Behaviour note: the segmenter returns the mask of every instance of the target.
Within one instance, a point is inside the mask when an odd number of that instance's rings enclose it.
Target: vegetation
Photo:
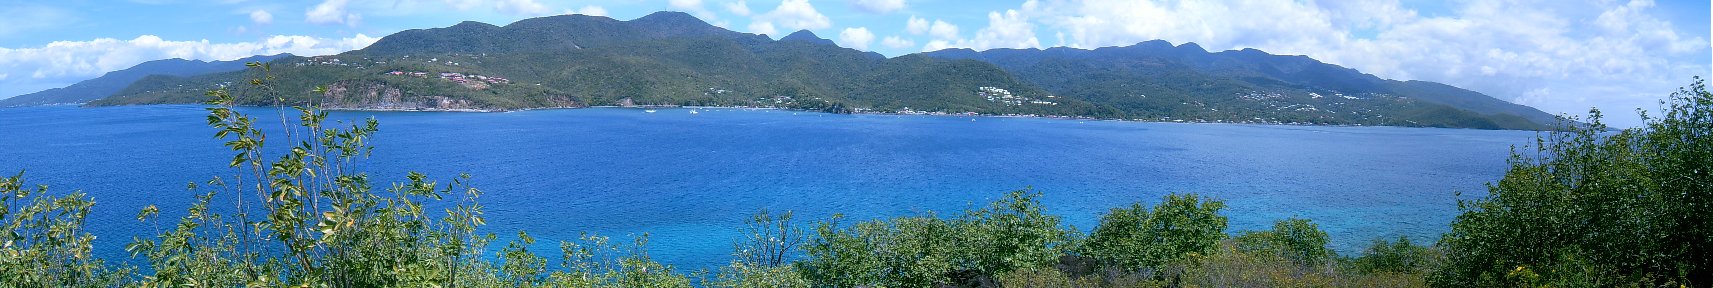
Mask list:
[[[872,112],[911,112],[1034,115],[1165,121],[1373,125],[1499,129],[1547,129],[1554,116],[1474,92],[1436,83],[1391,81],[1299,56],[1277,56],[1254,50],[1210,53],[1191,43],[1175,47],[1162,41],[1092,50],[1067,49],[1037,50],[999,49],[980,52],[955,49],[887,58],[878,54],[839,47],[804,30],[776,42],[768,37],[724,30],[681,12],[658,12],[629,22],[577,14],[526,19],[501,27],[471,21],[444,28],[409,30],[390,35],[364,49],[327,56],[276,59],[278,86],[290,92],[281,104],[304,105],[315,95],[326,109],[458,109],[509,110],[533,108],[638,105],[747,106],[788,108],[835,113]],[[200,102],[199,91],[242,82],[246,75],[236,72],[184,77],[152,75],[89,105],[117,105]],[[441,72],[505,77],[509,84],[461,85],[439,77]],[[1003,88],[1024,101],[991,100],[978,92],[979,87]],[[272,105],[281,99],[238,98],[238,105]],[[427,72],[426,77],[389,75],[393,72]],[[330,88],[327,93],[308,93],[317,85]]]
[[[1587,126],[1570,126],[1567,132],[1542,135],[1533,148],[1512,153],[1510,169],[1499,182],[1490,184],[1488,197],[1458,204],[1463,212],[1439,244],[1446,253],[1446,268],[1433,275],[1434,284],[1449,286],[1608,286],[1631,285],[1650,286],[1713,285],[1713,221],[1713,176],[1713,95],[1706,90],[1705,82],[1698,78],[1689,88],[1681,89],[1661,104],[1666,114],[1657,118],[1644,114],[1645,126],[1613,131],[1601,123],[1601,112],[1592,110]]]
[[[1124,271],[1140,271],[1144,269],[1159,269],[1169,265],[1196,263],[1215,252],[1224,238],[1227,220],[1217,212],[1224,207],[1223,202],[1209,199],[1201,199],[1194,195],[1167,195],[1151,214],[1139,203],[1135,203],[1128,209],[1114,209],[1104,217],[1087,242],[1084,254],[1106,267]]]
[[[443,185],[415,172],[379,191],[356,165],[372,151],[366,140],[380,129],[374,120],[327,125],[328,114],[311,103],[296,110],[296,123],[269,141],[256,119],[232,109],[242,99],[278,99],[268,64],[250,63],[262,76],[236,88],[209,91],[207,122],[235,155],[228,164],[239,175],[186,185],[199,194],[183,217],[162,220],[158,208],[145,207],[136,218],[159,231],[156,236],[136,239],[125,248],[148,266],[110,265],[90,255],[92,236],[81,228],[94,203],[81,193],[54,196],[44,187],[25,187],[21,174],[0,180],[0,285],[11,287],[237,287],[826,287],[1290,287],[1695,286],[1713,283],[1709,210],[1713,192],[1708,172],[1713,159],[1713,98],[1701,80],[1671,96],[1662,118],[1647,118],[1645,127],[1613,131],[1603,127],[1595,110],[1588,125],[1542,135],[1532,154],[1513,153],[1510,171],[1481,199],[1459,203],[1463,213],[1434,247],[1416,245],[1407,238],[1377,241],[1358,256],[1341,256],[1326,247],[1330,237],[1309,219],[1290,218],[1277,221],[1271,230],[1225,235],[1224,201],[1187,194],[1168,195],[1151,207],[1138,203],[1110,211],[1087,237],[1046,210],[1033,190],[1014,191],[988,205],[945,218],[932,213],[845,224],[841,216],[804,225],[790,213],[757,212],[734,243],[731,263],[714,271],[687,273],[650,259],[646,233],[627,242],[590,234],[560,244],[562,255],[557,264],[529,249],[537,240],[522,231],[496,251],[489,248],[497,236],[483,231],[482,191],[466,185],[469,176],[459,176]],[[294,147],[268,148],[270,143],[294,143]]]

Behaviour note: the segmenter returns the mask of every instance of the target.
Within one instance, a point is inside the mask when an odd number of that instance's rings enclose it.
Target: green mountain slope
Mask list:
[[[1540,129],[1552,116],[1477,93],[1435,83],[1390,81],[1301,56],[1277,56],[1254,50],[1210,53],[1193,44],[1175,46],[1159,41],[1090,50],[1062,48],[1046,49],[948,50],[889,58],[839,46],[806,30],[773,40],[766,36],[724,30],[681,12],[660,12],[625,22],[604,17],[573,15],[526,19],[503,26],[466,22],[443,28],[409,30],[390,35],[363,49],[330,56],[281,58],[270,63],[280,98],[252,95],[242,98],[246,105],[303,104],[317,85],[329,90],[316,100],[331,108],[429,110],[458,109],[493,110],[611,105],[727,105],[782,107],[839,112],[863,111],[1040,115],[1179,121],[1419,126],[1500,129]],[[185,77],[151,76],[91,105],[113,105],[198,102],[204,91],[244,78],[246,71]]]
[[[304,102],[315,85],[329,87],[325,105],[338,108],[396,109],[473,109],[494,110],[601,105],[726,105],[771,106],[845,112],[861,110],[963,113],[1080,115],[1101,109],[1085,102],[1069,100],[1021,104],[983,97],[981,86],[1002,89],[1016,97],[1044,98],[1046,93],[991,65],[976,61],[905,57],[888,59],[878,54],[839,47],[804,30],[775,42],[765,36],[723,30],[683,13],[661,12],[631,21],[576,15],[528,19],[500,27],[470,21],[445,28],[410,30],[387,36],[367,48],[332,56],[283,58],[269,64],[287,104]],[[109,105],[194,102],[202,97],[200,93],[254,72],[236,72],[192,77],[149,77],[115,96],[90,104]],[[251,97],[246,104],[276,104],[273,97]],[[476,75],[504,81],[472,80]]]

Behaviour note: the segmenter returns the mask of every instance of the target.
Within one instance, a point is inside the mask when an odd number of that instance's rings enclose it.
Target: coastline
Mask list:
[[[1104,121],[1150,123],[1205,124],[1265,125],[1286,126],[1329,127],[1380,127],[1488,130],[1542,131],[1519,129],[1485,129],[1462,127],[1446,127],[1346,124],[1326,124],[1282,122],[1231,121],[1195,119],[1143,119],[1139,118],[1123,119],[1076,116],[1020,114],[987,114],[971,112],[955,113],[916,111],[902,112],[890,111],[863,110],[850,113],[830,113],[818,110],[797,109],[761,106],[694,106],[672,105],[633,105],[629,106],[611,105],[599,105],[597,106],[568,106],[509,109],[442,108],[389,108],[367,107],[341,107],[321,108],[330,111],[391,112],[419,112],[484,113],[503,113],[527,111],[596,108],[641,109],[724,109],[769,110],[834,114],[915,116],[959,117],[1008,118],[1091,121]],[[1,108],[41,107],[52,106],[73,106],[68,104],[6,107]],[[168,105],[197,105],[195,104],[139,104],[115,106]],[[79,108],[93,107],[85,105],[75,105]],[[277,107],[275,106],[257,106],[243,105],[251,107]]]

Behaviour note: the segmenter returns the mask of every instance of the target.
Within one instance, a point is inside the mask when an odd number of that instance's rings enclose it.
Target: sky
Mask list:
[[[146,61],[171,58],[229,60],[264,54],[326,55],[362,48],[389,34],[408,29],[444,27],[468,20],[502,25],[526,18],[565,14],[587,14],[630,20],[658,11],[682,11],[729,30],[778,36],[806,29],[846,47],[894,56],[950,48],[1043,48],[1061,46],[1090,49],[1160,39],[1177,44],[1192,42],[1212,51],[1252,48],[1283,55],[1303,55],[1389,79],[1435,81],[1465,88],[1552,113],[1586,114],[1590,107],[1599,107],[1617,127],[1639,125],[1634,109],[1658,110],[1660,101],[1696,76],[1706,78],[1713,69],[1710,1],[1594,0],[1242,0],[1220,1],[1164,0],[621,0],[615,1],[503,0],[104,0],[0,0],[0,99],[68,85]]]

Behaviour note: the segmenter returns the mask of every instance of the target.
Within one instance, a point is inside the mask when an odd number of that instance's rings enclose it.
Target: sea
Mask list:
[[[650,257],[684,271],[714,268],[726,264],[745,219],[760,210],[791,211],[804,227],[842,215],[842,223],[914,215],[951,217],[1025,188],[1038,193],[1047,213],[1061,217],[1067,227],[1088,233],[1111,208],[1157,204],[1165,194],[1192,193],[1224,201],[1230,232],[1270,229],[1274,221],[1294,217],[1310,219],[1330,235],[1332,248],[1343,255],[1355,255],[1375,239],[1407,237],[1420,243],[1436,242],[1459,212],[1457,202],[1486,196],[1486,185],[1503,177],[1512,148],[1532,143],[1538,132],[1424,128],[1161,123],[1030,118],[864,114],[848,115],[781,110],[729,108],[666,109],[588,108],[493,113],[332,111],[334,121],[379,120],[372,156],[357,164],[381,192],[414,171],[445,184],[465,172],[481,191],[488,224],[478,231],[498,235],[494,250],[523,230],[538,241],[531,249],[558,260],[558,242],[589,234],[608,236],[621,243],[646,234]],[[142,263],[122,250],[135,237],[150,237],[162,229],[134,218],[143,206],[157,205],[164,220],[182,216],[196,193],[185,184],[238,173],[226,166],[233,154],[206,124],[207,107],[192,104],[88,108],[57,106],[0,109],[0,175],[23,173],[27,184],[47,185],[53,193],[85,192],[97,202],[86,225],[97,236],[95,254],[111,261]],[[270,132],[270,152],[277,156],[286,145],[280,115],[295,121],[295,110],[263,107],[242,107]]]

